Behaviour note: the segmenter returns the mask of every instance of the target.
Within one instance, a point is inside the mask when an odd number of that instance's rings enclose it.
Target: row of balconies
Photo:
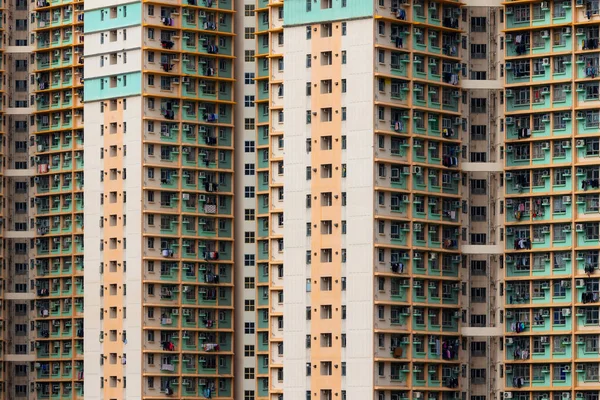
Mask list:
[[[571,307],[571,303],[568,299],[565,304],[559,305],[551,311],[546,312],[542,309],[526,308],[518,307],[517,304],[512,305],[513,309],[505,311],[506,318],[505,333],[513,335],[537,335],[537,332],[563,332],[567,333],[573,331],[584,333],[587,332],[594,333],[594,328],[598,323],[598,305],[589,306],[582,302],[576,307]],[[516,301],[527,302],[526,298],[527,292],[516,293],[512,301]],[[597,292],[590,297],[597,300]],[[527,306],[527,303],[522,304]]]
[[[36,294],[39,297],[51,297],[78,296],[83,295],[84,287],[83,276],[75,276],[74,278],[68,277],[56,277],[49,279],[38,277],[35,282]],[[53,308],[60,308],[61,304],[61,300],[51,300],[51,312]],[[72,305],[70,299],[62,303],[62,309],[71,309]]]
[[[186,146],[180,149],[177,145],[161,145],[159,149],[160,153],[155,155],[154,145],[146,145],[146,152],[151,153],[144,156],[145,165],[156,167],[177,167],[181,165],[183,167],[191,167],[212,170],[231,170],[233,166],[233,154],[232,150],[204,148],[197,148]],[[182,174],[186,182],[186,185],[192,184],[195,186],[197,181],[202,180],[201,176],[196,180],[196,172],[203,173],[195,170],[184,170]],[[180,151],[182,152],[180,161]]]
[[[600,222],[588,222],[576,223],[574,227],[571,222],[563,223],[559,222],[554,224],[542,224],[530,226],[512,226],[506,228],[506,245],[505,247],[507,251],[527,251],[531,250],[535,251],[555,249],[562,249],[567,250],[572,246],[579,248],[592,247],[598,240],[598,231],[600,228]]]
[[[177,123],[160,122],[160,130],[156,129],[148,130],[144,133],[145,142],[156,142],[170,144],[176,144],[181,143],[185,145],[197,145],[213,147],[232,147],[232,129],[228,127],[208,125],[206,124],[182,123],[181,129]],[[190,153],[193,148],[192,146],[187,146]],[[187,154],[186,150],[182,149],[183,154]]]
[[[59,215],[52,217],[41,217],[36,219],[36,232],[38,236],[49,235],[58,235],[74,233],[82,233],[83,227],[83,214],[78,214],[74,216],[75,224],[73,224],[73,217],[70,215]],[[60,264],[60,260],[56,263]]]
[[[142,20],[145,25],[157,28],[180,29],[189,29],[205,31],[213,31],[221,33],[233,33],[233,18],[231,13],[232,9],[226,6],[219,8],[228,12],[220,12],[210,11],[188,7],[178,8],[172,8],[161,6],[160,16],[155,14],[154,10],[150,13],[149,7],[145,6]],[[156,8],[153,4],[151,7]]]
[[[558,250],[552,252],[540,252],[516,254],[507,254],[505,257],[506,278],[519,278],[532,277],[537,278],[555,276],[563,278],[572,274],[579,276],[586,275],[591,276],[598,268],[598,252],[594,250],[585,250],[576,252],[574,261],[570,250],[562,251]]]
[[[184,52],[211,55],[218,57],[224,56],[225,57],[233,55],[233,36],[229,34],[199,33],[195,31],[191,31],[168,28],[157,28],[145,27],[143,35],[143,46],[149,49],[161,50],[164,52]],[[150,29],[154,33],[148,33]]]
[[[179,216],[167,215],[162,215],[160,225],[154,223],[154,221],[149,221],[147,217],[144,226],[144,233],[147,235],[173,235],[196,236],[226,238],[232,238],[232,220],[229,218],[217,218],[205,217],[197,218],[193,216],[183,216],[180,221]]]
[[[200,102],[196,103],[191,100],[184,100],[181,105],[179,100],[165,100],[161,101],[160,108],[147,107],[145,113],[148,118],[159,119],[161,127],[160,134],[168,138],[172,134],[176,136],[179,130],[179,119],[188,127],[182,126],[182,130],[187,134],[191,124],[202,124],[207,132],[215,129],[210,129],[211,126],[219,126],[219,124],[232,124],[233,118],[233,109],[231,104],[221,103],[215,98],[210,102]],[[154,96],[162,96],[169,91],[173,95],[179,95],[179,78],[162,77],[165,79],[161,79],[161,88],[157,88],[154,84],[144,84],[147,95]],[[197,94],[190,94],[188,95],[197,98]],[[177,85],[170,85],[175,82]]]
[[[73,133],[70,131],[56,132],[51,135],[43,134],[36,135],[35,141],[36,153],[55,152],[73,150],[82,150],[84,139],[83,130],[77,130],[74,135],[76,140],[73,140]]]
[[[53,340],[54,339],[66,339],[74,337],[82,338],[84,333],[83,328],[83,320],[79,319],[76,320],[74,326],[72,319],[68,318],[63,319],[41,319],[36,322],[36,332],[39,345],[36,344],[36,348],[40,347],[45,339]],[[83,309],[83,298],[75,298],[76,317],[82,317]],[[59,365],[59,363],[55,363],[55,365]],[[65,312],[70,312],[70,309]]]
[[[155,172],[155,168],[151,167],[144,167],[146,177],[143,181],[144,186],[149,190],[176,189],[190,191],[200,191],[205,192],[205,196],[218,193],[227,193],[232,191],[232,173],[218,171],[220,172],[199,171],[197,179],[193,179],[190,171],[182,171],[176,168],[159,168],[160,177]],[[184,176],[185,172],[189,173]],[[180,172],[182,179],[180,179]]]
[[[83,360],[75,360],[74,362],[70,361],[59,361],[43,362],[35,364],[36,376],[36,381],[49,380],[69,380],[74,379],[79,380],[83,379]]]
[[[598,10],[591,7],[592,2],[585,0],[568,0],[558,1],[544,1],[526,4],[508,5],[505,10],[506,17],[505,22],[506,29],[529,29],[539,27],[549,27],[554,24],[588,23],[599,19]]]
[[[40,237],[34,240],[35,244],[36,256],[46,256],[50,255],[54,256],[61,255],[66,255],[72,253],[83,253],[84,247],[83,234],[79,235],[75,235],[74,240],[69,234],[68,236]]]
[[[197,367],[188,363],[185,369],[191,371],[184,376],[179,376],[176,374],[164,376],[163,365],[166,371],[170,369],[172,364],[162,364],[158,367],[155,366],[153,373],[160,373],[160,376],[144,375],[144,381],[143,394],[150,397],[159,396],[169,398],[173,396],[195,397],[200,396],[205,397],[232,398],[233,384],[232,378],[226,376],[232,374],[232,368],[231,364],[222,366],[220,365],[213,367],[213,359],[200,363]],[[199,371],[202,370],[202,377],[192,371]],[[221,375],[218,377],[211,377],[214,375]]]
[[[31,382],[31,390],[35,392],[36,398],[43,399],[59,400],[68,398],[83,399],[84,397],[84,386],[83,382],[77,382],[73,383],[69,382],[57,382],[53,383],[41,382],[35,384]]]
[[[61,186],[59,181],[57,185],[55,180],[52,180],[52,187],[45,186],[43,181],[38,187],[36,184],[36,197],[31,199],[32,203],[31,206],[36,208],[36,213],[41,216],[43,214],[52,214],[72,212],[82,212],[84,207],[83,200],[83,193],[79,192],[74,194],[68,193],[59,194],[63,191],[71,191],[72,189],[71,184]],[[45,195],[49,193],[49,197]],[[73,196],[75,201],[73,202]]]
[[[169,191],[158,191],[152,200],[148,199],[146,202],[146,211],[160,213],[166,212],[168,213],[175,212],[214,215],[231,215],[232,211],[232,196],[225,194],[218,195],[209,193],[204,194],[200,193],[186,192],[180,194]]]
[[[217,304],[205,304],[201,306],[204,308],[196,308],[197,304],[188,304],[180,309],[179,306],[166,307],[166,306],[161,307],[147,306],[144,319],[144,327],[148,329],[173,329],[177,328],[186,329],[200,329],[204,331],[199,336],[199,340],[203,337],[210,337],[210,332],[217,332],[220,330],[231,330],[233,327],[233,317],[231,300],[228,304],[219,304],[217,309]],[[160,311],[160,315],[155,314]]]
[[[76,45],[69,48],[51,49],[55,45],[53,42],[37,40],[37,48],[41,50],[36,53],[35,70],[39,72],[45,70],[70,67],[82,68],[83,64],[83,35],[73,40],[70,35],[67,40],[60,44],[56,44],[56,46]],[[76,86],[83,83],[82,76],[78,76],[75,82]]]
[[[36,275],[39,277],[52,276],[50,277],[76,274],[78,275],[83,272],[84,268],[83,263],[83,256],[75,256],[74,260],[69,254],[69,256],[50,258],[44,258],[30,262],[36,271]]]
[[[173,259],[182,258],[194,260],[217,261],[231,261],[232,257],[232,242],[225,240],[217,240],[206,238],[197,240],[193,239],[185,239],[162,237],[147,237],[144,247],[144,257],[168,259]]]

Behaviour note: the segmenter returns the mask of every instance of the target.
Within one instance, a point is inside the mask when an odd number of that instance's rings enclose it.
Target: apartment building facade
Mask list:
[[[5,398],[124,398],[313,399],[544,400],[598,400],[598,178],[598,0],[485,2],[444,0],[302,1],[249,0],[78,1],[9,1],[2,11],[2,179],[3,289],[0,384]]]

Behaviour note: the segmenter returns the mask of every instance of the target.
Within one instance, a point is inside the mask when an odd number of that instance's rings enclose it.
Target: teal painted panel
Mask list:
[[[96,9],[90,11],[86,11],[84,15],[85,23],[84,33],[90,33],[121,28],[141,24],[142,8],[141,2],[132,2],[134,3],[120,4],[117,7],[117,12],[115,16],[111,14],[111,7]]]
[[[141,95],[142,91],[141,79],[142,75],[141,72],[134,72],[125,74],[107,77],[91,78],[85,79],[84,86],[85,101],[96,101],[109,98]]]
[[[370,17],[374,15],[373,1],[363,0],[364,1],[344,0],[320,0],[316,1],[298,0],[287,0],[285,4],[284,26],[318,23],[326,21],[348,19],[366,17]],[[322,5],[326,5],[328,2],[332,8],[322,8]]]

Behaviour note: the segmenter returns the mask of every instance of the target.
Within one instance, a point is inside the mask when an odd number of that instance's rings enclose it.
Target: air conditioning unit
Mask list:
[[[507,172],[505,175],[506,180],[512,180],[513,178],[513,174],[511,172]]]
[[[505,37],[505,41],[507,42],[511,42],[513,41],[513,37],[512,34],[506,34]],[[508,10],[511,7],[507,7],[507,12]]]
[[[584,227],[583,224],[576,224],[576,231],[584,231]]]
[[[541,147],[543,148],[541,149],[549,149],[550,147],[550,143],[548,142],[543,142]]]
[[[578,139],[576,142],[576,146],[579,147],[584,147],[586,146],[585,141],[584,139]]]
[[[409,203],[410,202],[410,198],[409,195],[405,194],[403,195],[402,196],[402,201],[406,203]]]
[[[512,399],[513,397],[513,393],[511,392],[504,392],[504,399]]]
[[[507,117],[506,120],[506,125],[513,125],[514,123],[514,118],[512,117]]]
[[[506,234],[510,236],[514,235],[514,228],[510,227],[507,227],[506,230]]]
[[[571,142],[569,140],[565,140],[564,142],[563,140],[561,144],[563,148],[570,148],[571,146]]]
[[[507,89],[505,92],[505,97],[510,98],[508,97],[513,97],[514,95],[513,90],[511,89]]]
[[[508,374],[512,374],[513,372],[513,366],[511,365],[506,365],[505,368],[505,372]]]
[[[413,231],[418,232],[420,232],[422,228],[422,227],[420,223],[417,223],[413,224]]]
[[[511,145],[507,145],[506,148],[506,152],[509,153],[513,152],[513,146]]]
[[[584,279],[576,279],[576,286],[579,287],[584,287],[586,286],[585,281]]]
[[[571,202],[571,196],[563,196],[562,201],[565,204],[570,204]]]
[[[514,341],[513,342],[513,338],[506,338],[506,342],[505,340],[506,346],[510,346],[513,345]]]
[[[562,280],[561,283],[561,287],[564,288],[570,288],[571,286],[571,281],[569,280]]]
[[[190,78],[188,77],[183,77],[182,80],[183,84],[189,84],[190,82]]]
[[[422,171],[422,167],[418,166],[414,166],[413,169],[413,173],[416,174],[420,174]]]
[[[541,32],[541,37],[544,38],[549,38],[549,32],[548,30],[544,30],[542,31]]]
[[[550,310],[548,309],[543,309],[541,314],[542,314],[543,317],[549,317],[550,315]]]
[[[507,319],[512,319],[513,317],[513,312],[511,311],[507,311],[506,310],[505,315]]]
[[[570,35],[571,33],[571,27],[564,27],[562,31],[564,35]],[[568,2],[569,4],[570,6],[570,2]]]

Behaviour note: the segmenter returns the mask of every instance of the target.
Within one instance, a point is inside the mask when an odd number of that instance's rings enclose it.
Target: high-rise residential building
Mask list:
[[[0,81],[1,196],[0,397],[8,399],[120,399],[361,400],[599,400],[599,303],[600,161],[599,43],[600,9],[598,0],[464,0],[174,0],[148,1],[6,0],[1,11]]]

